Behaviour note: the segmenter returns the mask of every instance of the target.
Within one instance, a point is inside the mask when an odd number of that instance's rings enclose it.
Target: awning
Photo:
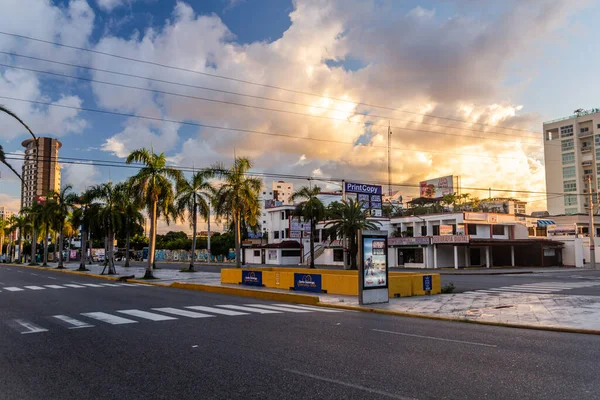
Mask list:
[[[537,226],[539,227],[543,227],[551,225],[556,225],[555,221],[549,220],[538,220],[537,222]]]

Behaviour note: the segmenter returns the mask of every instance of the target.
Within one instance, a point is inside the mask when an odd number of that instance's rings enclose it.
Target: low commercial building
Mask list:
[[[244,248],[242,263],[246,264],[256,264],[279,265],[297,265],[301,263],[302,251],[303,247],[299,242],[292,240],[285,240],[278,243],[273,243],[262,245],[253,245]]]

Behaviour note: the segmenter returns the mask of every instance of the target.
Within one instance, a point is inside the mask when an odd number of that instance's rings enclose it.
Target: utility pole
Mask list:
[[[391,200],[392,193],[391,178],[391,137],[392,133],[390,124],[388,121],[388,155],[387,153],[388,159],[388,194]]]
[[[208,262],[211,262],[211,232],[210,228],[211,208],[211,204],[209,199],[208,204],[209,212],[207,221],[208,227],[207,247],[208,257]]]
[[[342,240],[343,254],[343,259],[344,269],[348,269],[348,257],[347,250],[348,252],[347,245],[347,240],[346,235],[344,235]],[[345,180],[342,180],[342,200],[345,201],[346,197]]]
[[[591,268],[594,269],[596,268],[595,255],[595,242],[594,213],[594,207],[592,190],[591,181],[591,175],[587,175],[588,187],[588,194],[589,220],[589,224],[588,233],[590,249],[590,256]]]

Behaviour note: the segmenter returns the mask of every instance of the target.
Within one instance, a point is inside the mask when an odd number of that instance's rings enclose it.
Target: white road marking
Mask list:
[[[191,318],[197,318],[216,317],[213,315],[205,314],[191,311],[168,307],[164,307],[166,308],[153,308],[152,310],[175,315],[183,316]]]
[[[44,287],[36,286],[24,286],[25,288],[33,290],[45,290],[45,288]]]
[[[271,310],[288,312],[297,313],[308,313],[313,312],[308,310],[303,310],[287,308],[276,306],[269,305],[255,304],[244,304],[247,306],[261,308],[263,308]]]
[[[371,388],[364,386],[342,381],[334,379],[326,378],[322,376],[312,374],[289,369],[285,369],[286,373],[287,372],[322,381],[348,387],[355,389],[361,390],[372,394],[376,394],[379,396],[396,399],[403,400],[415,400],[417,399],[398,395],[391,393]]]
[[[222,309],[214,308],[215,307],[199,306],[188,306],[184,308],[186,308],[217,314],[225,315],[229,316],[233,316],[248,315],[248,313],[245,313],[241,312]]]
[[[55,289],[61,289],[65,288],[64,286],[56,285],[44,285],[45,287]]]
[[[281,304],[274,304],[277,306],[288,308],[304,310],[307,310],[321,312],[330,312],[335,313],[344,312],[344,310],[339,310],[322,307],[315,307],[303,305]]]
[[[281,311],[277,311],[262,309],[249,307],[234,305],[216,305],[219,307],[227,308],[236,310],[245,311],[263,314],[267,314],[282,313]]]
[[[117,284],[105,283],[101,284],[104,286],[113,287],[119,287],[119,285]]]
[[[135,309],[131,309],[129,310],[118,310],[117,312],[129,315],[154,321],[176,320],[177,318],[149,312]]]
[[[85,286],[80,285],[76,284],[65,284],[63,285],[71,288],[84,288]]]
[[[100,287],[100,288],[104,286],[98,284],[82,283],[82,285],[90,287]]]
[[[3,287],[3,289],[10,292],[23,291],[24,291],[24,289],[16,287]]]
[[[21,329],[20,328],[20,333],[23,334],[27,334],[44,332],[49,331],[31,322],[26,321],[21,319],[15,319],[14,322],[19,325],[25,330]]]
[[[391,331],[375,329],[372,329],[372,331],[391,334],[418,338],[435,340],[449,342],[458,343],[488,347],[496,348],[497,345],[486,344],[482,343],[465,341],[452,339],[428,336],[413,334]]]
[[[78,329],[91,327],[95,326],[85,322],[69,317],[65,315],[54,315],[53,317],[73,326],[69,327],[69,329]]]
[[[53,277],[47,276],[46,278],[54,280],[56,280],[58,279]]]
[[[102,312],[93,312],[91,313],[81,313],[81,315],[94,319],[114,325],[133,323],[137,323],[138,321],[133,320],[117,316]]]

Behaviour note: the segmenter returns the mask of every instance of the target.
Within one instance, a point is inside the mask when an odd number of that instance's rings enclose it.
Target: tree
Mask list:
[[[349,241],[350,265],[351,269],[357,269],[357,255],[358,251],[357,234],[357,230],[375,230],[379,228],[379,222],[368,221],[367,211],[363,209],[363,202],[355,201],[352,198],[347,200],[342,200],[340,210],[340,214],[339,218],[326,224],[324,228],[329,228],[333,230],[338,238],[346,236]]]
[[[225,217],[234,221],[235,230],[234,228],[236,260],[236,267],[241,267],[241,220],[245,219],[249,226],[256,226],[258,223],[258,218],[260,213],[259,192],[262,186],[262,182],[259,178],[246,176],[253,165],[248,158],[242,157],[236,157],[233,164],[230,168],[226,169],[220,164],[214,166],[215,173],[223,179],[223,183],[215,193],[215,204],[214,208],[218,219]]]
[[[50,191],[46,205],[52,227],[59,235],[59,242],[58,246],[59,252],[59,260],[57,268],[62,270],[64,267],[64,260],[63,256],[64,244],[64,227],[67,219],[77,198],[76,194],[72,192],[72,185],[65,185],[59,192],[54,191]]]
[[[300,202],[296,207],[295,214],[303,217],[305,221],[310,221],[310,268],[315,268],[314,259],[314,235],[316,228],[316,222],[325,218],[325,207],[318,197],[321,191],[320,187],[316,186],[311,188],[311,187],[304,186],[292,194],[290,199],[293,201],[300,199],[305,199],[305,201]]]
[[[144,217],[140,211],[141,207],[136,198],[129,185],[125,183],[119,183],[116,188],[116,204],[118,209],[121,214],[122,221],[121,225],[126,237],[126,261],[124,267],[130,267],[130,257],[131,235],[135,233],[144,222]]]
[[[160,212],[163,211],[167,218],[169,214],[169,210],[173,209],[174,196],[173,189],[173,181],[178,182],[184,179],[181,171],[166,165],[166,158],[164,153],[156,154],[146,149],[138,149],[129,154],[126,160],[128,164],[135,162],[142,163],[143,165],[138,173],[129,179],[132,192],[136,194],[137,201],[145,206],[150,217],[150,232],[148,262],[144,278],[150,279],[154,277],[152,272],[154,263],[155,252],[157,219]]]
[[[22,210],[22,212],[26,217],[28,221],[31,226],[32,233],[31,250],[31,256],[30,265],[37,265],[36,259],[37,249],[37,240],[39,232],[35,231],[38,226],[41,230],[42,222],[42,215],[43,207],[39,203],[35,202],[29,207]]]
[[[9,221],[10,224],[9,229],[10,233],[18,232],[18,236],[16,246],[18,257],[16,261],[18,263],[22,262],[21,261],[23,251],[22,248],[22,241],[23,235],[27,230],[30,226],[29,222],[24,215],[13,215]]]
[[[215,190],[208,179],[214,175],[211,170],[195,172],[189,180],[182,179],[177,184],[177,192],[176,211],[181,220],[185,221],[185,214],[187,213],[192,231],[193,232],[191,250],[191,260],[188,270],[193,272],[196,253],[195,255],[197,236],[197,217],[198,213],[206,222],[210,217],[210,198],[215,195]]]
[[[49,238],[51,227],[55,217],[54,212],[54,208],[52,202],[48,200],[51,193],[49,194],[44,201],[41,206],[40,221],[39,219],[40,224],[43,234],[43,255],[42,266],[47,267],[49,244]]]
[[[88,194],[91,201],[100,201],[98,212],[99,219],[104,231],[107,244],[107,251],[105,260],[108,266],[108,275],[116,274],[114,262],[114,244],[115,232],[121,228],[122,218],[121,210],[119,208],[118,200],[121,195],[119,192],[119,187],[114,185],[110,182],[92,186],[89,190]]]

